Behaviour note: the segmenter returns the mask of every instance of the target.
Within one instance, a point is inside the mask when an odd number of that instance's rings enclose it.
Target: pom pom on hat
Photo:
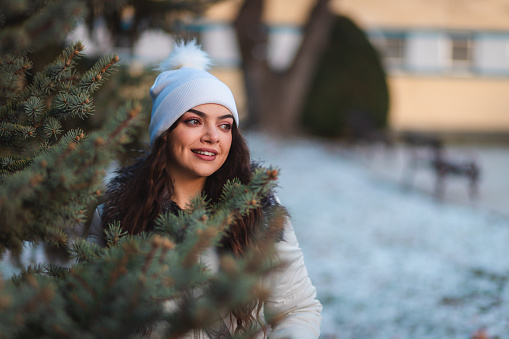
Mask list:
[[[167,71],[176,70],[183,67],[191,67],[200,70],[208,71],[211,63],[211,59],[200,47],[194,38],[186,44],[184,41],[178,41],[174,43],[170,56],[159,65],[160,66],[155,69],[162,72]]]
[[[194,40],[187,43],[183,42],[175,42],[169,57],[157,69],[163,72],[157,78],[149,91],[153,102],[151,118],[149,129],[151,149],[153,147],[156,139],[176,122],[185,112],[194,107],[204,104],[218,104],[227,108],[232,114],[238,127],[239,124],[238,112],[232,92],[224,83],[206,71],[210,63],[210,59],[207,55]]]

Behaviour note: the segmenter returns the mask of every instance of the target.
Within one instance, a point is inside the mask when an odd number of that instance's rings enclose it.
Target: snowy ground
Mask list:
[[[503,196],[486,197],[498,201],[488,206],[460,201],[459,192],[466,196],[466,186],[464,182],[446,191],[449,202],[437,202],[425,189],[425,176],[418,181],[414,190],[402,190],[398,180],[401,160],[372,154],[352,153],[332,144],[295,139],[285,141],[272,139],[251,133],[248,138],[254,158],[281,168],[279,197],[292,214],[294,227],[304,252],[308,270],[324,306],[323,317],[322,338],[471,338],[476,331],[483,330],[492,338],[509,338],[509,217],[488,211],[490,206],[500,207],[499,201],[507,202]],[[509,177],[495,178],[509,183]]]

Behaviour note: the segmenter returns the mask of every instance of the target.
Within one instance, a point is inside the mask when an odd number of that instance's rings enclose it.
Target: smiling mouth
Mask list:
[[[197,150],[192,150],[193,153],[199,154],[207,156],[214,156],[218,154],[216,153],[211,152],[207,151]]]

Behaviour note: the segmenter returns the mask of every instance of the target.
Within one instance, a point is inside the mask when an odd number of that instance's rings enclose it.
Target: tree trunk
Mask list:
[[[298,131],[300,114],[308,94],[318,64],[327,44],[333,16],[328,9],[328,0],[317,0],[315,6],[308,19],[300,47],[291,66],[284,72],[275,71],[270,68],[267,57],[267,50],[268,32],[262,21],[262,15],[264,0],[246,0],[239,12],[235,25],[242,61],[248,104],[249,117],[247,123],[249,127],[261,128],[270,132],[276,132],[280,134],[290,134]]]

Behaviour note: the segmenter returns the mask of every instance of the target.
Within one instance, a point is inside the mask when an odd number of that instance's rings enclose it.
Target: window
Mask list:
[[[450,63],[452,70],[470,70],[473,65],[474,43],[472,36],[467,34],[452,34],[450,37]]]
[[[389,61],[393,61],[402,62],[405,56],[405,40],[403,36],[390,36],[385,38],[384,58]]]
[[[376,46],[379,51],[382,58],[386,66],[390,68],[395,69],[401,68],[404,66],[406,58],[406,35],[402,32],[378,32],[378,34],[372,34],[371,39],[372,43]]]

